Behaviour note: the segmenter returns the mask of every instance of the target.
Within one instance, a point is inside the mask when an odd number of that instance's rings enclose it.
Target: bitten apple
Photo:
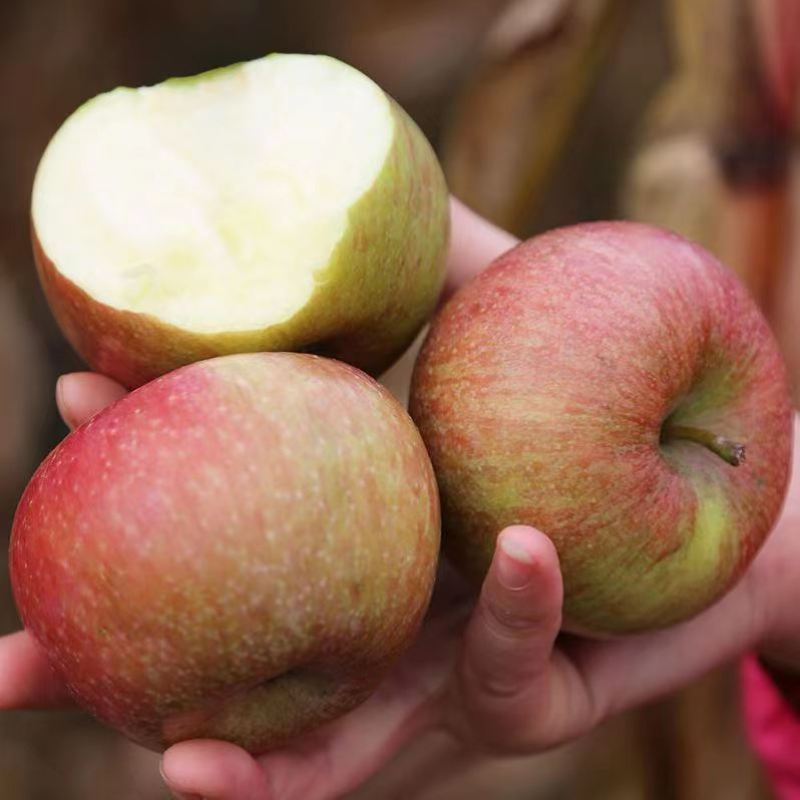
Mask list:
[[[220,358],[185,367],[139,389],[70,435],[43,463],[24,494],[14,521],[11,549],[12,584],[20,615],[82,706],[141,745],[159,749],[187,738],[220,738],[259,753],[348,710],[366,698],[416,633],[432,592],[440,536],[438,495],[432,468],[420,436],[405,411],[387,391],[358,370],[338,362],[304,354],[253,354]]]
[[[440,166],[428,142],[407,114],[364,74],[327,56],[277,55],[142,89],[120,88],[90,100],[64,123],[48,146],[38,168],[31,202],[34,251],[43,288],[61,327],[76,349],[93,367],[132,388],[187,363],[218,355],[269,350],[306,350],[339,358],[377,375],[407,347],[435,308],[443,280],[448,237],[448,194]]]
[[[415,368],[410,407],[431,455],[441,489],[446,553],[476,580],[485,574],[499,530],[512,523],[531,523],[553,538],[564,575],[566,627],[601,636],[664,626],[688,618],[715,601],[740,577],[772,527],[784,497],[789,472],[792,416],[784,367],[766,323],[734,275],[702,249],[667,231],[630,223],[594,223],[549,232],[510,251],[452,299],[435,320]]]

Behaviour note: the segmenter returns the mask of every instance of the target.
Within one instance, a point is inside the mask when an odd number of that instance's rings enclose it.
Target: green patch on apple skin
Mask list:
[[[574,624],[573,620],[590,620],[593,635],[602,631],[617,632],[636,632],[641,626],[640,620],[648,619],[647,627],[665,627],[692,615],[698,607],[708,606],[729,585],[734,568],[739,559],[739,542],[731,539],[730,532],[736,524],[721,486],[708,482],[697,488],[695,512],[683,515],[676,547],[655,562],[647,552],[614,552],[610,558],[607,552],[593,565],[583,564],[583,585],[592,589],[575,592],[568,589],[565,604],[565,627],[577,633],[585,632],[584,623]],[[635,581],[635,604],[630,601],[631,580]],[[631,539],[649,540],[651,532],[642,531],[640,536]]]
[[[709,483],[698,491],[698,505],[693,533],[680,552],[680,557],[684,563],[680,565],[682,579],[690,586],[700,589],[705,585],[716,582],[721,558],[721,550],[726,530],[733,522],[723,490]]]
[[[732,364],[728,363],[715,366],[709,365],[706,372],[677,402],[664,424],[672,423],[700,428],[724,435],[729,438],[735,438],[742,435],[735,414],[725,413],[725,409],[734,407],[746,384],[746,377],[752,365],[743,361]]]

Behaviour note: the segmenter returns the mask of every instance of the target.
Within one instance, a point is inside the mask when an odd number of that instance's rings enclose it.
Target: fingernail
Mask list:
[[[64,375],[58,377],[55,389],[56,399],[59,405],[61,405],[63,401],[64,397]]]
[[[531,567],[535,562],[535,558],[526,540],[526,536],[523,531],[513,530],[504,533],[500,538],[501,557],[498,565],[500,582],[509,589],[521,589],[531,581]]]
[[[208,800],[208,799],[193,793],[184,793],[174,789],[170,785],[165,775],[162,762],[159,766],[159,770],[161,777],[165,784],[171,796],[177,800]]]
[[[66,407],[65,401],[66,399],[66,376],[62,375],[57,380],[55,390],[57,407],[61,413],[63,419],[68,428],[73,429],[76,427],[75,423],[65,411]]]

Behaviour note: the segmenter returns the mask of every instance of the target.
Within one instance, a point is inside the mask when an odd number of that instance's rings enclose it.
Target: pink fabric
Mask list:
[[[788,704],[755,657],[751,656],[744,660],[742,667],[743,705],[748,734],[753,747],[761,759],[770,778],[778,800],[800,800],[800,718]]]

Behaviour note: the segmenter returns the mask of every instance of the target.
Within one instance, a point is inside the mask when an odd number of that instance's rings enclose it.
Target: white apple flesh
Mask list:
[[[189,362],[217,355],[266,350],[308,350],[338,357],[375,374],[383,370],[407,347],[432,312],[441,289],[448,236],[448,194],[436,157],[416,125],[378,86],[355,69],[325,56],[278,55],[140,89],[120,88],[90,100],[65,122],[46,149],[36,176],[32,204],[34,251],[47,297],[68,338],[91,366],[132,387]]]

